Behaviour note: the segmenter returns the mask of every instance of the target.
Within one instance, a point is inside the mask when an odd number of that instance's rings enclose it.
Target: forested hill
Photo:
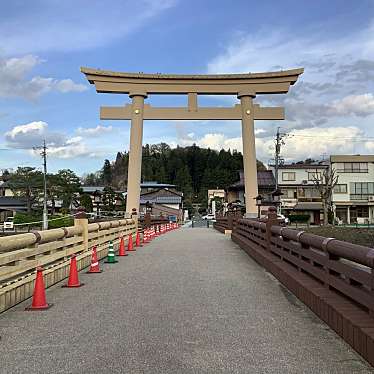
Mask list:
[[[242,154],[236,151],[224,150],[218,151],[210,149],[201,148],[195,145],[184,147],[171,148],[170,146],[164,143],[152,145],[146,145],[143,147],[142,170],[142,181],[156,181],[162,183],[168,183],[175,184],[184,194],[186,199],[202,201],[206,199],[207,189],[214,188],[223,188],[233,183],[239,179],[238,171],[243,169],[243,161]],[[85,185],[107,185],[122,189],[126,188],[127,182],[128,152],[123,153],[119,152],[114,162],[105,159],[104,165],[101,171],[95,174],[88,174],[84,180]],[[265,169],[264,165],[259,160],[256,167],[260,170]]]

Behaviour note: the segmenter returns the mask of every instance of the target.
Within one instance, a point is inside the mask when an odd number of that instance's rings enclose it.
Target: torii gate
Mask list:
[[[81,67],[81,72],[85,74],[88,81],[95,85],[97,93],[107,93],[128,94],[133,103],[118,107],[100,107],[100,118],[104,120],[131,120],[127,199],[126,212],[131,213],[133,208],[139,211],[141,172],[143,128],[143,120],[241,120],[242,124],[243,157],[245,182],[246,217],[257,217],[257,211],[255,198],[258,194],[257,181],[254,120],[284,120],[284,107],[269,107],[263,108],[252,102],[257,94],[274,94],[287,93],[290,86],[294,84],[303,72],[303,68],[276,72],[215,75],[182,75],[131,73],[107,71]],[[188,95],[188,107],[162,107],[158,108],[144,103],[144,99],[151,94],[183,94]],[[198,105],[198,95],[236,95],[241,103],[231,107],[223,108],[205,107],[201,109]]]

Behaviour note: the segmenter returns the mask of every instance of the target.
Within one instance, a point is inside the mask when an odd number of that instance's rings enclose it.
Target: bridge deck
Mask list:
[[[64,289],[57,285],[47,291],[48,302],[56,304],[50,309],[42,312],[25,312],[24,308],[30,300],[0,315],[0,373],[241,373],[371,373],[369,366],[344,342],[226,237],[211,229],[197,228],[186,228],[166,234],[114,265],[105,264],[103,274],[81,274],[81,280],[87,284],[80,289]]]

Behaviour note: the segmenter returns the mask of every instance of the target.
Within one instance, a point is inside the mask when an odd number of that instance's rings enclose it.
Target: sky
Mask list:
[[[2,0],[0,19],[0,169],[28,166],[41,167],[41,156],[33,148],[41,145],[44,138],[48,146],[48,167],[51,172],[68,167],[81,175],[101,169],[104,159],[114,160],[118,151],[128,150],[130,121],[99,121],[100,105],[122,105],[129,102],[128,95],[98,94],[80,71],[80,66],[127,72],[194,74],[242,73],[274,71],[303,67],[305,71],[287,95],[256,96],[255,102],[264,105],[285,107],[286,121],[255,121],[257,158],[268,164],[274,154],[274,137],[278,126],[285,135],[282,155],[287,162],[310,158],[320,159],[332,154],[374,154],[374,0],[316,0],[312,1],[278,0],[247,1],[179,0],[109,0],[105,1],[89,0]],[[240,121],[145,121],[143,144],[165,142],[173,147],[195,144],[205,147],[242,150]],[[146,102],[156,106],[185,106],[188,98],[182,96],[149,96]],[[204,96],[198,98],[201,106],[231,106],[239,102],[236,97]]]

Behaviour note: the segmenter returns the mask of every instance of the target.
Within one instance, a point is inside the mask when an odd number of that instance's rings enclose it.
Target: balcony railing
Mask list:
[[[367,201],[369,200],[369,196],[374,196],[371,194],[350,194],[350,200],[354,200]]]

